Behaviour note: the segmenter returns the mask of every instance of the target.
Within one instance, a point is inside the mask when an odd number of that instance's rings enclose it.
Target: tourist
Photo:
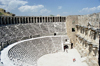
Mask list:
[[[73,61],[74,62],[77,60],[74,58]]]

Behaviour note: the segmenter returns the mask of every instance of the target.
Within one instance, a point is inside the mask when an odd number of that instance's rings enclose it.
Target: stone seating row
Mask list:
[[[57,22],[54,22],[50,23],[37,23],[33,24],[35,23],[23,24],[10,25],[4,26],[0,26],[0,45],[2,41],[2,43],[10,42],[9,43],[9,44],[13,44],[12,43],[17,41],[26,39],[38,36],[43,35],[47,35],[51,34],[49,35],[56,33],[62,33],[60,32],[64,33],[62,32],[66,33],[66,23],[64,22],[59,22],[55,23]]]
[[[60,37],[43,37],[45,38],[41,38],[28,41],[23,42],[16,45],[11,48],[8,52],[8,57],[9,57],[11,61],[13,61],[14,64],[15,62],[17,66],[21,66],[19,65],[22,63],[23,66],[27,66],[23,64],[26,64],[24,63],[31,65],[29,66],[34,65],[38,66],[37,65],[37,60],[42,56],[46,54],[51,53],[57,52],[62,50],[62,49],[61,45],[62,47],[61,43],[63,39],[63,36],[62,38]],[[21,63],[18,63],[20,62],[21,60]]]

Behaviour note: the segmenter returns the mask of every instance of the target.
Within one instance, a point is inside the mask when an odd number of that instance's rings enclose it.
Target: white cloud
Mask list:
[[[50,13],[51,11],[46,9],[44,6],[45,5],[35,5],[31,6],[27,5],[23,5],[25,6],[22,6],[18,8],[20,10],[18,11],[25,12],[37,12],[40,13],[38,12],[43,13]]]
[[[18,8],[21,12],[36,12],[41,9],[45,7],[42,5],[35,5],[31,6],[27,5],[25,5]]]
[[[58,6],[58,9],[62,9],[62,6]]]
[[[50,13],[51,11],[46,9],[42,9],[41,8],[40,13]]]
[[[0,0],[0,3],[3,5],[0,5],[0,8],[3,8],[10,11],[11,10],[12,10],[18,7],[19,6],[26,5],[24,4],[29,3],[27,1],[19,0]]]
[[[17,8],[20,12],[24,12],[31,13],[33,14],[33,12],[36,12],[41,14],[46,13],[50,13],[51,11],[46,9],[44,6],[45,5],[27,5],[28,2],[23,0],[0,0],[0,4],[1,2],[0,7],[1,8],[2,8],[8,11],[10,11],[16,9],[17,11]]]
[[[100,5],[96,8],[99,10],[100,10]]]
[[[84,8],[78,12],[89,12],[93,11],[100,10],[100,4],[99,6],[90,8],[86,7],[88,8]]]

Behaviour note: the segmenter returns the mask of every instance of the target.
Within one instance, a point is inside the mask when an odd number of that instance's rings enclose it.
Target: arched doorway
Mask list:
[[[66,48],[67,50],[69,48],[68,45],[65,45],[64,48],[64,52]]]
[[[56,33],[54,33],[54,36],[56,36]]]
[[[71,43],[71,50],[73,47],[73,43]]]

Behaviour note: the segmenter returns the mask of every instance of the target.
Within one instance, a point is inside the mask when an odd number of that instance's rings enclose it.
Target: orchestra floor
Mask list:
[[[84,62],[82,62],[84,58],[81,58],[81,57],[77,50],[75,49],[67,49],[67,52],[60,52],[51,54],[47,54],[43,56],[38,59],[37,64],[39,66],[89,66]],[[76,61],[73,62],[73,61],[74,57]]]

